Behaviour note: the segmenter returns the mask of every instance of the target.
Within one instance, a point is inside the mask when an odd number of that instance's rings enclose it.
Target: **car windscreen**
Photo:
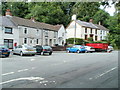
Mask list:
[[[51,49],[51,47],[49,46],[43,46],[43,49]]]
[[[0,44],[0,49],[5,48],[7,48],[7,46],[1,45]]]

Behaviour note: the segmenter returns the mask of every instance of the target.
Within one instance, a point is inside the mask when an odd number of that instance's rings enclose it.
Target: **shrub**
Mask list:
[[[75,38],[75,43],[76,45],[80,45],[84,43],[84,40],[79,38]],[[70,38],[65,41],[69,44],[74,44],[74,38]]]

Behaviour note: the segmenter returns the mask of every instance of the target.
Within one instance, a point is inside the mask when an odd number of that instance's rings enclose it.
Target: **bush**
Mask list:
[[[75,38],[75,43],[76,45],[80,45],[84,43],[84,40],[79,38]],[[74,38],[70,38],[66,40],[67,44],[74,44]]]

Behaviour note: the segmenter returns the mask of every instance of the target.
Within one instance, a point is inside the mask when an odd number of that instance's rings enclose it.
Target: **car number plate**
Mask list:
[[[6,52],[4,53],[2,54],[9,54]]]

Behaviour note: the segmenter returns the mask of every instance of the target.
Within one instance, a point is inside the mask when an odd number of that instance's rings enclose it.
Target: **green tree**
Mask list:
[[[94,23],[98,24],[100,21],[101,25],[102,25],[106,27],[107,28],[108,27],[107,20],[109,19],[110,15],[106,12],[104,10],[100,10],[98,11],[97,11],[93,17],[94,19]]]
[[[77,19],[89,22],[89,19],[92,18],[95,13],[99,10],[100,4],[99,2],[78,2],[73,6],[72,13],[77,15]]]

